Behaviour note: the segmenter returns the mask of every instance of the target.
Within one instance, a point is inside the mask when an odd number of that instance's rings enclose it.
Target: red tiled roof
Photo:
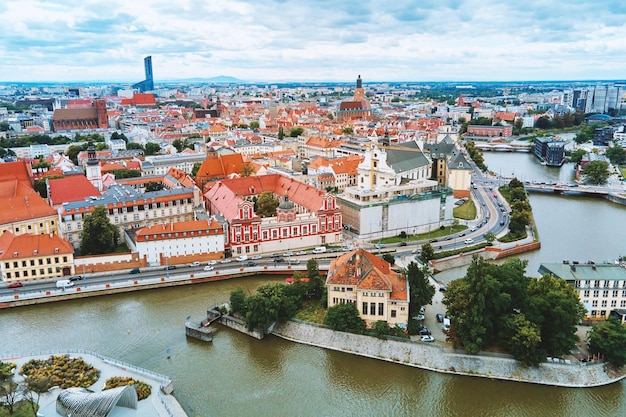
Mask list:
[[[20,160],[22,161],[12,162],[0,163],[0,181],[7,180],[14,180],[30,182],[30,166],[26,160]]]
[[[74,253],[72,246],[68,241],[55,234],[22,234],[16,235],[6,230],[0,237],[0,259],[5,260],[17,258],[29,258],[35,256],[65,255]]]
[[[157,234],[157,241],[162,233],[166,236],[160,239],[168,239],[187,238],[194,237],[191,235],[187,235],[187,233],[194,232],[195,233],[201,231],[205,233],[201,236],[199,233],[197,237],[201,237],[207,234],[214,235],[224,234],[224,231],[221,225],[214,220],[192,220],[188,221],[177,222],[144,227],[136,231],[136,240],[139,241],[154,240],[149,237]],[[171,233],[171,237],[167,235]]]
[[[101,194],[97,188],[83,175],[70,175],[63,178],[49,180],[49,199],[52,206],[56,206],[66,202],[81,201],[93,196],[100,196]]]

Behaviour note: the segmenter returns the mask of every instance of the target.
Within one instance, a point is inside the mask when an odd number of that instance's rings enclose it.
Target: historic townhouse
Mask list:
[[[329,308],[335,305],[350,303],[354,304],[363,320],[370,326],[377,321],[385,321],[392,326],[398,324],[407,325],[409,316],[409,290],[407,277],[392,270],[389,263],[367,251],[362,249],[357,249],[333,260],[330,265],[326,281]]]
[[[120,229],[120,235],[122,237],[125,229],[133,229],[165,223],[195,220],[194,209],[201,205],[199,190],[195,187],[179,187],[157,191],[143,193],[129,185],[114,185],[107,188],[100,197],[92,197],[86,200],[66,203],[59,209],[60,233],[77,249],[80,245],[80,236],[85,218],[98,206],[102,206],[107,210],[109,221]]]
[[[34,280],[55,278],[70,275],[74,272],[73,259],[74,250],[67,241],[55,234],[24,234],[16,235],[6,230],[0,237],[0,268],[3,280],[8,283],[30,281]]]
[[[277,174],[270,174],[261,176],[247,177],[221,181],[216,184],[204,195],[209,214],[223,217],[227,228],[227,238],[226,247],[231,249],[233,254],[250,254],[337,244],[341,242],[342,224],[342,214],[333,194],[327,193],[293,179]],[[264,191],[269,191],[281,202],[277,209],[276,216],[262,218],[257,215],[254,208],[255,201]]]
[[[134,235],[134,240],[130,242],[141,258],[145,257],[149,266],[158,266],[168,263],[172,264],[191,261],[203,261],[224,258],[224,231],[220,224],[213,220],[194,220],[182,222],[162,224],[140,228]]]

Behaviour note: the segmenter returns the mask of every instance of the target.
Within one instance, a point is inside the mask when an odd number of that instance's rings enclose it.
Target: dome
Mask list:
[[[293,210],[295,207],[294,203],[288,200],[288,196],[286,195],[285,194],[284,200],[279,204],[278,209],[283,210]]]

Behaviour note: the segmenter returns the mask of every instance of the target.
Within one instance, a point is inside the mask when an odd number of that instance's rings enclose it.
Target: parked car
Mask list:
[[[429,335],[424,335],[420,337],[420,341],[425,342],[434,342],[435,338]]]
[[[411,318],[414,320],[421,321],[425,320],[425,316],[422,314],[418,314],[418,315]]]
[[[437,322],[442,323],[443,323],[444,318],[443,314],[438,313],[437,315],[436,313],[436,318]]]
[[[279,257],[275,257],[277,258],[274,258],[274,263],[279,263],[284,262],[284,258]]]
[[[13,282],[8,284],[7,283],[7,288],[18,288],[23,287],[23,284],[20,282]]]
[[[164,270],[173,270],[177,268],[177,266],[175,265],[169,265],[165,267]]]
[[[429,329],[425,327],[418,331],[418,335],[430,335],[431,333]]]
[[[129,274],[139,274],[141,272],[139,268],[134,268],[129,271]]]
[[[208,265],[215,265],[219,262],[216,260],[212,260],[208,262]]]
[[[79,275],[75,275],[77,276],[72,276],[68,279],[73,282],[79,281],[84,279],[83,278],[83,277]]]
[[[407,246],[407,243],[405,242],[400,242],[398,246],[400,247]]]
[[[209,265],[208,265],[204,267],[204,271],[209,271],[214,270],[214,267]]]
[[[296,254],[294,255],[305,255],[308,253],[305,251],[298,251],[294,253]]]
[[[240,256],[236,258],[237,262],[243,262],[247,260],[248,260],[248,256],[244,254],[245,255],[240,255]]]
[[[252,260],[257,260],[262,259],[262,255],[254,255],[249,258]]]
[[[470,228],[471,233],[472,232],[476,231],[476,227],[474,226]]]
[[[447,287],[445,285],[441,285],[439,288],[440,293],[441,292],[445,292],[447,291]]]
[[[283,256],[289,257],[294,255],[292,251],[288,251],[284,253]]]
[[[230,258],[226,258],[228,259],[224,259],[219,262],[223,264],[224,264],[232,262],[232,259]]]
[[[196,267],[200,266],[200,262],[198,261],[193,261],[195,262],[192,262],[188,265],[191,267]]]
[[[256,262],[250,261],[249,260],[246,264],[246,266],[251,267],[253,267],[257,265]]]
[[[274,253],[270,255],[270,257],[275,258],[279,258],[281,255],[277,253]]]
[[[465,239],[464,243],[467,244],[472,244],[474,242],[472,238],[468,238],[466,239]]]

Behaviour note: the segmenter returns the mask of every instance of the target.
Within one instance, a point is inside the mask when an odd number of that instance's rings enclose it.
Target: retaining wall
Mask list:
[[[456,353],[439,345],[420,342],[402,342],[335,331],[325,328],[294,321],[275,325],[272,333],[278,337],[296,342],[382,360],[433,371],[450,374],[481,377],[564,387],[589,387],[607,385],[618,381],[626,377],[626,371],[623,369],[618,372],[607,372],[607,368],[602,364],[583,366],[579,364],[565,364],[543,363],[536,368],[523,368],[516,360],[500,357],[473,355]]]

